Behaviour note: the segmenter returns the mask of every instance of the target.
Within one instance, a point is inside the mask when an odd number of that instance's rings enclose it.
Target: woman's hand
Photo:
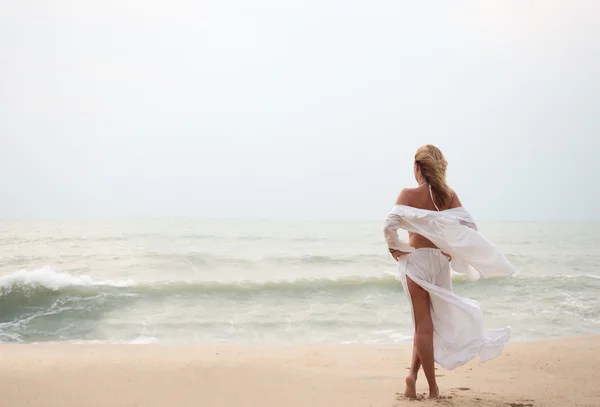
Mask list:
[[[400,257],[405,255],[409,254],[409,252],[405,252],[395,249],[391,249],[389,250],[393,258],[397,261],[398,261]]]

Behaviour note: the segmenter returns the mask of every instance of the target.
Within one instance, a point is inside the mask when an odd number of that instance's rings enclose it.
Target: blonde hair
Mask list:
[[[421,171],[422,176],[431,186],[434,203],[438,204],[440,208],[445,207],[452,195],[452,191],[446,183],[446,174],[447,162],[443,154],[440,149],[433,145],[428,144],[420,147],[415,154],[415,161],[418,165]]]

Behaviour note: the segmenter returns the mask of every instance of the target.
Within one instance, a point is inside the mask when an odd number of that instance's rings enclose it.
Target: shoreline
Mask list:
[[[410,363],[411,345],[315,344],[300,345],[292,344],[271,345],[263,344],[200,344],[196,345],[154,344],[57,344],[0,344],[0,406],[81,407],[120,406],[124,407],[201,406],[227,407],[234,406],[314,406],[318,407],[377,406],[410,406],[415,402],[400,397],[404,390],[403,381]],[[593,367],[600,364],[600,336],[583,336],[536,341],[510,342],[500,356],[483,364],[476,358],[466,365],[449,372],[437,365],[438,383],[445,400],[437,401],[422,401],[417,405],[474,406],[598,406],[600,402],[600,377]],[[421,371],[417,385],[418,394],[426,393],[427,388],[425,378]]]

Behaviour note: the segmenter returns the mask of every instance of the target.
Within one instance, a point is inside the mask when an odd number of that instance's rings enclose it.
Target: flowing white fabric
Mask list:
[[[445,369],[453,369],[466,363],[478,355],[483,363],[499,355],[510,338],[510,327],[490,330],[483,328],[483,314],[479,305],[476,301],[460,297],[453,293],[451,277],[453,271],[474,280],[481,278],[508,276],[515,273],[515,269],[498,249],[478,232],[476,224],[466,209],[458,208],[437,212],[396,204],[386,219],[384,231],[388,247],[410,253],[399,258],[398,265],[400,277],[404,290],[409,299],[413,321],[412,302],[407,284],[407,277],[427,291],[431,300],[431,315],[434,327],[434,360]],[[440,249],[416,249],[399,239],[396,231],[400,228],[423,236],[435,244]],[[442,251],[452,256],[451,263]]]
[[[514,274],[515,270],[505,257],[494,245],[478,232],[476,225],[468,211],[462,207],[436,212],[403,205],[395,205],[387,218],[384,229],[386,242],[390,248],[396,249],[406,252],[411,252],[415,249],[398,238],[397,230],[401,228],[407,231],[419,234],[430,240],[439,248],[452,257],[452,269],[457,273],[466,275],[469,279],[476,280],[480,278],[507,276]]]

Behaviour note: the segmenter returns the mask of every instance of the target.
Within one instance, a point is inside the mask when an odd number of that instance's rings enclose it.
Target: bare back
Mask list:
[[[460,207],[462,205],[456,193],[452,190],[452,195],[448,202],[444,207],[440,207],[434,202],[433,197],[430,191],[429,184],[425,183],[415,188],[408,188],[403,190],[398,197],[396,204],[409,206],[421,209],[436,211],[440,211]],[[438,248],[431,241],[420,235],[415,233],[409,233],[409,245],[416,248]]]

